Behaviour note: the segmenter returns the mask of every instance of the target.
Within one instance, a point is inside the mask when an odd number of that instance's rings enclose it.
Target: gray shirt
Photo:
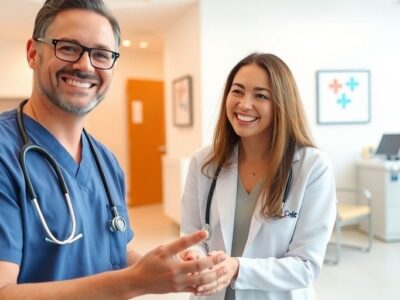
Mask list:
[[[250,227],[251,220],[254,213],[254,210],[261,187],[262,187],[263,179],[260,179],[257,183],[253,188],[250,193],[247,193],[239,177],[238,176],[237,193],[235,215],[234,224],[231,257],[238,257],[242,256],[245,245],[247,240]],[[235,300],[235,291],[228,285],[225,296],[225,300]]]

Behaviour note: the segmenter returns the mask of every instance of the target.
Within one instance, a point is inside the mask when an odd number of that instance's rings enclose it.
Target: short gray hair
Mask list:
[[[109,22],[112,28],[117,46],[119,46],[121,41],[121,33],[119,25],[117,21],[111,14],[108,9],[105,5],[102,0],[46,0],[44,4],[38,13],[36,17],[35,22],[33,33],[33,38],[44,37],[46,33],[48,28],[54,20],[57,14],[65,10],[72,9],[80,9],[92,11],[101,15],[106,18]]]

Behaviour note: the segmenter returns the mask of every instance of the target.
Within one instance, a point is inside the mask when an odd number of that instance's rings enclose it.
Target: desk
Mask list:
[[[400,241],[400,161],[392,161],[377,159],[370,159],[357,162],[357,167],[358,183],[359,187],[368,189],[372,194],[372,219],[373,235],[379,239],[388,242]],[[365,226],[363,225],[360,227],[365,230]]]

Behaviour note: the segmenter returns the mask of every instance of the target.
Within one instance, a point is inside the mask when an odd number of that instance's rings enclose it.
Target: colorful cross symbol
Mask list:
[[[342,94],[341,98],[337,99],[337,103],[342,106],[343,109],[345,109],[347,105],[348,104],[352,101],[350,99],[346,97],[346,94]]]
[[[351,77],[349,81],[345,84],[351,89],[349,90],[354,91],[355,89],[359,84],[359,82],[358,82],[353,78],[355,77]]]
[[[339,83],[337,79],[334,79],[332,83],[329,86],[333,91],[336,95],[337,94],[339,89],[342,88],[342,84]]]

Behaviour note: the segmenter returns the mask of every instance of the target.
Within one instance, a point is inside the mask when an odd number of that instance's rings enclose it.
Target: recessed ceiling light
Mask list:
[[[139,43],[139,47],[143,49],[148,48],[149,47],[149,43],[144,41],[143,41]]]
[[[130,47],[132,44],[131,40],[126,39],[122,41],[122,45],[125,47]]]

